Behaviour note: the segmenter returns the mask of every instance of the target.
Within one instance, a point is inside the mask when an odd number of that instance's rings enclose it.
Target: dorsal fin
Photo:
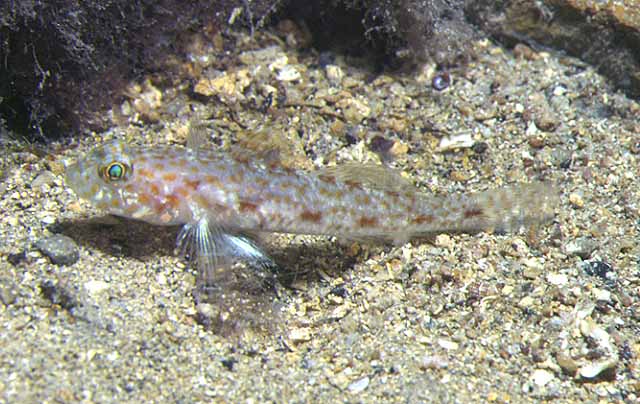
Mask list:
[[[313,174],[320,175],[327,175],[332,176],[338,180],[344,182],[354,182],[362,184],[366,188],[398,192],[418,192],[418,189],[409,181],[400,175],[400,173],[386,166],[374,164],[367,164],[351,162],[318,170]]]
[[[238,161],[258,161],[263,163],[268,166],[277,166],[282,165],[280,150],[273,148],[269,148],[258,151],[253,149],[249,150],[240,145],[234,145],[228,148],[227,153],[233,158]]]
[[[197,158],[200,151],[206,143],[208,137],[207,133],[208,131],[205,123],[198,119],[191,119],[188,124],[188,132],[186,146],[187,150],[193,154]]]

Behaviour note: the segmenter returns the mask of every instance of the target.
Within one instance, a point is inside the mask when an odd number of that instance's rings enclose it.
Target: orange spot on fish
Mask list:
[[[149,205],[151,202],[151,198],[148,194],[144,193],[140,193],[138,196],[138,202],[143,205]]]
[[[162,176],[163,180],[170,182],[172,182],[176,180],[177,176],[175,173],[167,173]]]
[[[244,201],[240,201],[239,206],[239,208],[240,212],[244,212],[244,213],[257,211],[259,205],[256,204],[251,202]]]
[[[308,210],[304,210],[299,216],[301,220],[306,221],[317,223],[321,221],[322,217],[322,213],[318,212],[313,212]]]
[[[165,204],[174,209],[176,209],[180,206],[180,202],[182,198],[180,196],[173,194],[171,194],[166,197],[166,202]]]
[[[160,193],[160,191],[158,185],[154,183],[153,183],[149,185],[150,190],[153,195],[159,195]]]
[[[464,216],[467,220],[468,219],[475,217],[482,216],[483,214],[483,210],[479,208],[472,208],[464,211]]]
[[[376,226],[378,222],[377,218],[373,217],[363,216],[358,221],[359,226],[364,227],[372,227]]]
[[[434,219],[435,218],[431,215],[421,215],[412,219],[412,223],[419,225],[428,224],[432,223]]]
[[[147,169],[143,168],[141,168],[137,170],[137,174],[142,177],[149,179],[153,178],[153,173]]]
[[[268,180],[267,180],[263,178],[258,178],[255,183],[261,187],[265,187],[269,184]]]
[[[185,180],[185,185],[195,191],[199,186],[201,183],[201,181],[199,180]]]
[[[175,191],[179,196],[185,199],[189,197],[190,193],[186,188],[182,187],[178,187]]]
[[[221,186],[221,183],[218,177],[211,175],[205,175],[204,177],[204,181],[209,184],[216,186]]]
[[[362,205],[370,205],[372,201],[369,195],[363,194],[365,195],[357,195],[355,198],[357,203],[361,204]]]

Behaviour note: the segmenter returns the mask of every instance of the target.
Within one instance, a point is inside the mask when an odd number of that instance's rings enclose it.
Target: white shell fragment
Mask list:
[[[468,148],[472,147],[475,143],[471,133],[465,133],[448,137],[444,137],[441,139],[437,149],[435,150],[438,152],[444,152],[464,148]]]
[[[579,370],[579,374],[582,378],[591,379],[595,378],[601,374],[606,370],[615,368],[617,364],[617,360],[614,358],[609,358],[609,359],[592,363],[582,366]]]
[[[368,386],[370,382],[370,378],[368,377],[364,377],[352,383],[348,386],[348,390],[353,394],[357,394],[365,390]]]
[[[542,387],[546,385],[550,382],[555,378],[554,374],[544,369],[536,369],[533,373],[531,377],[531,379],[535,385]]]

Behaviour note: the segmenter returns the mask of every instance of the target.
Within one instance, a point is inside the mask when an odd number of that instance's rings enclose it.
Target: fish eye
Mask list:
[[[109,181],[118,181],[123,180],[128,173],[128,168],[126,164],[119,162],[113,162],[105,166],[104,166],[101,173],[103,178]]]

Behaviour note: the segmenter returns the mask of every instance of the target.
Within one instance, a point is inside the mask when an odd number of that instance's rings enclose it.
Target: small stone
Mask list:
[[[54,183],[56,177],[52,172],[48,171],[43,171],[32,181],[31,186],[32,189],[40,191],[44,191],[47,187],[51,187]]]
[[[331,84],[335,86],[339,86],[343,79],[344,75],[344,71],[339,66],[335,65],[327,65],[325,68],[326,75],[328,80]]]
[[[296,81],[301,79],[301,74],[295,66],[291,65],[286,65],[279,71],[276,77],[277,81],[287,82]]]
[[[84,284],[84,288],[86,292],[90,295],[96,295],[104,291],[109,289],[110,287],[109,283],[103,281],[95,280],[90,280],[92,281],[88,281]]]
[[[542,369],[536,369],[533,373],[531,377],[531,379],[535,385],[542,387],[546,385],[550,382],[555,378],[554,374],[546,370]]]
[[[594,288],[591,292],[593,295],[596,301],[605,302],[611,302],[611,292],[608,291],[603,289]]]
[[[79,250],[74,240],[67,236],[57,234],[40,240],[35,243],[36,248],[41,251],[44,255],[48,256],[55,265],[71,265],[78,261],[79,257]]]
[[[534,299],[530,296],[525,296],[525,297],[521,299],[518,303],[518,307],[522,309],[526,309],[532,307],[534,303]]]
[[[440,234],[436,236],[435,241],[435,245],[438,247],[445,248],[449,249],[453,247],[453,241],[451,237],[447,234]]]
[[[244,92],[247,87],[251,84],[252,80],[247,69],[242,69],[237,71],[227,72],[222,73],[216,77],[210,78],[203,78],[198,81],[194,88],[194,92],[206,96],[217,96],[224,101],[232,101],[245,99]]]
[[[528,142],[529,146],[535,149],[540,149],[545,146],[545,141],[543,137],[535,135],[528,138]]]
[[[370,378],[368,377],[364,377],[350,384],[349,383],[348,389],[351,393],[356,394],[357,394],[363,391],[367,388],[370,383]]]
[[[443,137],[440,142],[436,150],[438,152],[445,152],[457,149],[471,148],[475,143],[474,139],[470,133],[466,133],[458,135],[449,137]]]
[[[379,135],[374,136],[369,143],[370,150],[376,153],[380,153],[384,154],[389,153],[395,142]]]
[[[135,110],[147,119],[155,120],[159,118],[157,110],[162,106],[162,93],[159,89],[152,85],[150,81],[146,81],[143,86],[136,84],[129,88],[129,94],[133,99],[133,106]]]
[[[274,45],[263,49],[242,52],[239,56],[239,60],[247,66],[264,65],[268,65],[271,70],[282,68],[284,66],[288,64],[288,57],[279,46]]]
[[[542,272],[542,268],[533,268],[525,266],[522,272],[522,274],[523,278],[531,280],[534,280],[539,278]]]
[[[438,341],[438,345],[443,348],[447,350],[454,350],[458,349],[459,345],[459,344],[451,340],[439,339]]]
[[[549,283],[556,286],[562,286],[568,283],[568,279],[567,275],[559,273],[549,273],[546,278]]]
[[[458,170],[455,170],[451,171],[450,176],[451,180],[458,182],[464,182],[468,181],[471,177],[469,173]]]
[[[43,217],[42,216],[41,220],[43,224],[47,225],[51,225],[55,223],[56,221],[56,217],[51,215],[47,215]]]
[[[18,295],[18,287],[14,281],[8,278],[0,278],[0,301],[6,306],[13,304],[16,300]]]
[[[451,77],[449,73],[445,71],[437,74],[432,78],[432,83],[431,81],[432,88],[438,91],[442,91],[449,87],[451,84]]]
[[[449,366],[449,362],[446,357],[438,355],[425,355],[422,359],[420,366],[420,368],[425,370],[438,369],[444,369]]]
[[[397,141],[393,143],[393,145],[390,150],[390,154],[393,156],[397,157],[406,155],[408,152],[409,148],[407,144]]]
[[[618,361],[614,358],[609,358],[609,359],[592,363],[586,365],[581,367],[578,372],[581,377],[587,379],[593,379],[603,374],[604,372],[615,369]]]
[[[582,197],[577,193],[571,193],[569,196],[569,200],[572,206],[577,207],[575,208],[580,208],[584,207],[584,201]]]
[[[552,112],[547,109],[543,109],[545,110],[539,112],[534,118],[534,122],[537,127],[542,130],[548,132],[552,132],[559,126],[560,122],[558,118]]]
[[[614,270],[611,265],[605,262],[601,261],[584,261],[581,266],[584,271],[589,275],[593,276],[597,276],[605,280],[615,279],[616,275]]]
[[[572,256],[577,256],[583,259],[588,259],[596,248],[597,248],[597,244],[595,240],[585,237],[580,237],[580,238],[573,240],[569,242],[565,245],[565,254]]]
[[[344,117],[346,121],[353,124],[357,124],[361,122],[365,119],[369,117],[371,113],[371,109],[367,103],[365,99],[348,98],[344,98],[336,103],[336,107],[342,109]]]
[[[347,316],[352,309],[349,305],[345,304],[342,304],[338,306],[331,312],[329,318],[337,320],[339,320]]]
[[[311,334],[308,328],[294,328],[296,329],[292,329],[289,333],[289,338],[292,342],[297,343],[310,341],[311,339]]]
[[[513,53],[515,57],[520,58],[531,61],[540,59],[540,54],[528,46],[521,43],[517,43],[513,49]]]
[[[55,283],[50,280],[45,280],[40,285],[41,294],[53,304],[57,305],[67,310],[70,310],[78,306],[78,302],[74,296],[73,292],[60,283]]]
[[[556,360],[558,364],[565,374],[570,376],[574,376],[578,369],[578,365],[576,361],[567,354],[563,353],[564,352],[559,352],[556,356]]]

